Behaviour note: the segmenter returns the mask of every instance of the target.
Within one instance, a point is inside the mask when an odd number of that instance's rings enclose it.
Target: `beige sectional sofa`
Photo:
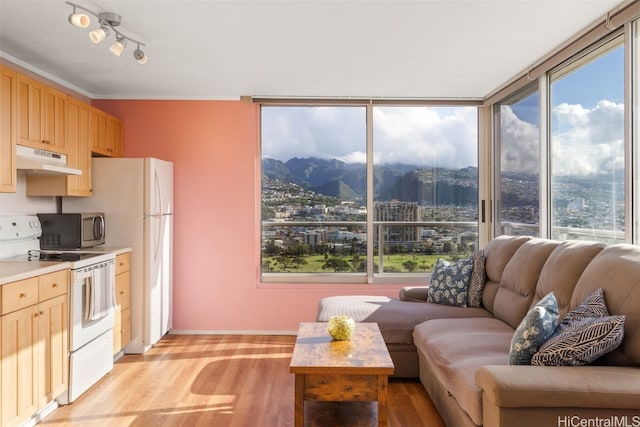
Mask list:
[[[480,308],[456,307],[426,302],[427,287],[403,288],[398,299],[376,296],[338,296],[321,299],[316,320],[325,321],[333,315],[347,314],[362,322],[377,322],[396,366],[395,376],[419,378],[448,426],[540,426],[617,425],[640,426],[640,247],[624,244],[606,246],[600,243],[571,241],[563,242],[537,238],[501,236],[491,241],[484,250],[486,279]],[[603,289],[607,307],[610,315],[625,315],[624,338],[620,347],[587,366],[509,366],[509,351],[514,332],[531,307],[551,291],[555,293],[561,318],[599,288]]]

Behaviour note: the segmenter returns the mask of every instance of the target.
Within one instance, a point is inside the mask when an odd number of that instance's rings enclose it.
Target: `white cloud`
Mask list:
[[[554,175],[585,175],[607,173],[624,167],[624,105],[602,100],[592,109],[586,109],[579,105],[559,104],[553,111],[553,123],[558,123],[557,127],[558,131],[553,131],[552,139],[553,171]]]
[[[413,107],[375,107],[374,112],[374,162],[379,163],[399,163],[457,168],[477,165],[477,109],[473,107],[443,108]],[[335,158],[347,162],[366,162],[366,120],[364,107],[328,107],[312,108],[271,107],[263,109],[263,129],[262,140],[263,156],[285,161],[293,157],[308,157]]]
[[[554,175],[585,175],[609,172],[624,167],[624,149],[623,144],[624,122],[624,105],[602,99],[593,109],[586,108],[578,104],[559,103],[552,111],[552,164]],[[501,147],[502,171],[510,171],[537,172],[539,167],[539,134],[537,126],[519,119],[508,106],[503,106],[501,112],[501,133],[503,142]]]
[[[539,130],[537,125],[524,121],[517,117],[509,106],[501,106],[501,137],[502,141],[501,148],[501,171],[512,172],[537,173],[539,170]]]
[[[477,109],[473,107],[439,108],[419,107],[382,107],[374,109],[374,151],[378,160],[383,163],[400,163],[453,168],[477,166]]]
[[[284,161],[294,157],[347,158],[353,153],[364,152],[366,148],[366,116],[364,107],[320,107],[316,108],[300,107],[263,107],[262,112],[262,151],[263,157],[269,157]]]

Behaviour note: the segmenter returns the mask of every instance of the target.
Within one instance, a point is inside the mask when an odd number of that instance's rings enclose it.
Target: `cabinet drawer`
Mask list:
[[[130,307],[130,275],[127,273],[116,275],[115,284],[116,302],[118,309],[122,310]]]
[[[9,313],[38,303],[38,277],[31,278],[6,284],[1,286],[2,298],[1,302],[2,312],[1,314]]]
[[[126,253],[118,255],[117,254],[116,261],[116,275],[130,270],[130,253]]]
[[[40,276],[39,277],[39,300],[42,301],[61,295],[66,294],[68,290],[68,276],[69,278],[68,270],[62,270],[60,271]]]

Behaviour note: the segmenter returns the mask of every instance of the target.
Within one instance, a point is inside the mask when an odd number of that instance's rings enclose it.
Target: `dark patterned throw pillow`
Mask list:
[[[545,342],[537,353],[532,356],[531,365],[566,366],[576,366],[590,364],[598,358],[620,346],[624,336],[624,315],[602,317],[587,317],[567,323],[565,327],[560,330]]]
[[[566,313],[562,320],[565,322],[581,319],[588,317],[599,317],[610,316],[606,305],[603,288],[599,288],[585,299],[574,309]]]
[[[478,250],[473,255],[473,266],[468,293],[468,307],[481,307],[482,303],[482,295],[486,279],[485,270],[485,259],[483,250]]]
[[[431,283],[428,292],[428,301],[441,304],[463,307],[467,307],[468,291],[473,263],[473,257],[460,260],[452,264],[440,259],[437,262],[431,277]]]

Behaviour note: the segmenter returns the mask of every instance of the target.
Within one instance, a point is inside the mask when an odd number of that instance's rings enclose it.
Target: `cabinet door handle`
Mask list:
[[[52,286],[52,288],[57,288],[58,284],[57,286],[57,283],[53,283]]]
[[[26,293],[20,293],[19,296],[20,299],[26,298],[27,294],[26,296]]]

